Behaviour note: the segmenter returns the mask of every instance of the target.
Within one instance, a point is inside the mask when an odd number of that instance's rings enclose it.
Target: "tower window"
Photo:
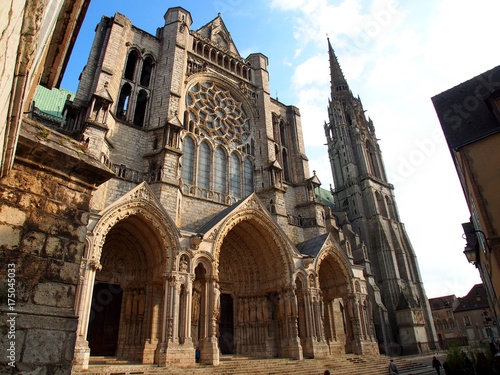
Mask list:
[[[140,81],[140,85],[145,86],[143,87],[148,87],[150,83],[153,67],[153,59],[149,56],[144,59],[141,74]]]
[[[120,92],[118,104],[116,113],[117,117],[121,119],[125,119],[126,117],[129,105],[130,98],[131,92],[132,89],[130,84],[126,83],[125,83],[122,88]]]
[[[154,62],[153,58],[149,56],[142,61],[140,58],[139,52],[132,49],[128,55],[123,74],[123,78],[127,81],[122,81],[122,86],[118,100],[116,111],[116,115],[119,119],[132,122],[136,125],[140,126],[144,126],[146,121],[146,116],[149,99],[149,90],[146,88],[149,86],[153,72]],[[135,81],[140,68],[140,72],[139,83],[142,88]]]
[[[124,73],[124,78],[125,78],[132,81],[134,80],[135,71],[138,59],[138,53],[134,50],[129,53]]]
[[[142,126],[144,125],[144,122],[146,111],[148,100],[148,95],[146,91],[144,90],[140,90],[137,99],[134,116],[133,122],[135,125]]]

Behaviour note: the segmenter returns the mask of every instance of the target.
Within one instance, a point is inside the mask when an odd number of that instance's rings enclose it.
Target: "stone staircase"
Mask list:
[[[387,375],[388,358],[384,356],[366,356],[344,355],[338,358],[324,359],[307,359],[300,361],[281,358],[277,359],[255,359],[238,356],[222,356],[219,366],[197,364],[187,367],[179,367],[173,364],[166,367],[160,367],[153,365],[134,364],[114,358],[98,357],[92,357],[90,366],[88,370],[81,370],[73,372],[74,375],[131,375],[136,374],[195,375],[199,374],[208,375],[236,375],[240,374],[251,375],[322,375],[327,368],[332,375]],[[399,357],[395,359],[401,375],[425,375],[436,374],[431,368],[414,360]]]

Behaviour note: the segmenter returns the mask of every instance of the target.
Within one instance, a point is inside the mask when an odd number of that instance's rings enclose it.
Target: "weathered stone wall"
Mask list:
[[[0,70],[2,74],[0,81],[0,165],[6,161],[4,157],[4,150],[5,144],[8,140],[4,137],[8,137],[7,130],[7,118],[12,93],[11,89],[14,81],[14,76],[22,24],[25,1],[8,1],[2,2],[0,16],[0,22],[3,30],[0,34],[0,49],[2,52],[2,58],[0,61]]]
[[[95,185],[110,177],[109,171],[102,167],[75,143],[26,119],[21,130],[15,164],[9,174],[0,180],[0,256],[2,263],[0,274],[1,347],[10,349],[14,357],[10,358],[4,352],[0,358],[0,374],[68,374],[71,368],[77,323],[74,307],[84,249],[90,198]]]

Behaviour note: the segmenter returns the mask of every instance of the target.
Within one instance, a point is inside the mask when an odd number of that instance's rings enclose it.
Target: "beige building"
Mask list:
[[[380,176],[383,167],[380,153],[372,155],[378,166],[359,181],[375,194],[375,182],[383,188],[385,210],[368,201],[364,220],[351,221],[355,208],[348,212],[323,203],[315,194],[321,183],[318,176],[309,172],[299,109],[270,98],[266,56],[256,53],[242,58],[220,16],[194,31],[190,13],[179,6],[165,12],[165,23],[154,36],[135,27],[123,14],[102,18],[74,100],[67,103],[61,123],[40,120],[34,112],[22,117],[14,167],[1,180],[0,230],[2,241],[0,252],[10,266],[5,278],[15,270],[16,283],[14,360],[2,360],[0,369],[10,372],[12,363],[19,371],[67,371],[71,368],[87,368],[91,356],[113,356],[120,359],[167,366],[170,362],[193,364],[197,350],[203,363],[217,365],[224,354],[301,359],[305,357],[326,358],[345,353],[368,354],[407,354],[416,350],[418,341],[433,349],[436,340],[414,253],[405,237],[387,237],[383,240],[385,264],[377,257],[379,245],[366,236],[370,216],[381,216],[375,222],[384,230],[393,227],[403,231],[388,182]],[[362,110],[348,114],[360,119]]]
[[[500,339],[499,333],[493,311],[489,304],[485,288],[482,284],[477,284],[471,289],[467,295],[459,299],[458,306],[454,309],[454,314],[458,329],[467,339],[468,344],[474,346],[481,344],[488,344],[493,340],[495,341]]]
[[[498,172],[500,162],[500,65],[431,98],[450,149],[471,215],[471,221],[463,225],[467,243],[464,252],[468,260],[478,268],[490,305],[493,309],[497,325],[500,323],[500,198],[498,191],[500,176]]]

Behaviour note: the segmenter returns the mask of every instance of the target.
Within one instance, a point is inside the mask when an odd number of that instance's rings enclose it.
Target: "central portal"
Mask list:
[[[219,260],[220,312],[218,319],[218,344],[222,354],[238,354],[265,358],[288,355],[289,336],[294,332],[286,311],[292,311],[290,305],[292,301],[286,291],[287,279],[287,264],[269,229],[271,225],[251,219],[241,221],[228,232],[221,246]]]
[[[234,328],[233,303],[233,299],[231,295],[223,293],[221,296],[220,303],[221,310],[219,328],[219,346],[222,354],[234,354]]]

